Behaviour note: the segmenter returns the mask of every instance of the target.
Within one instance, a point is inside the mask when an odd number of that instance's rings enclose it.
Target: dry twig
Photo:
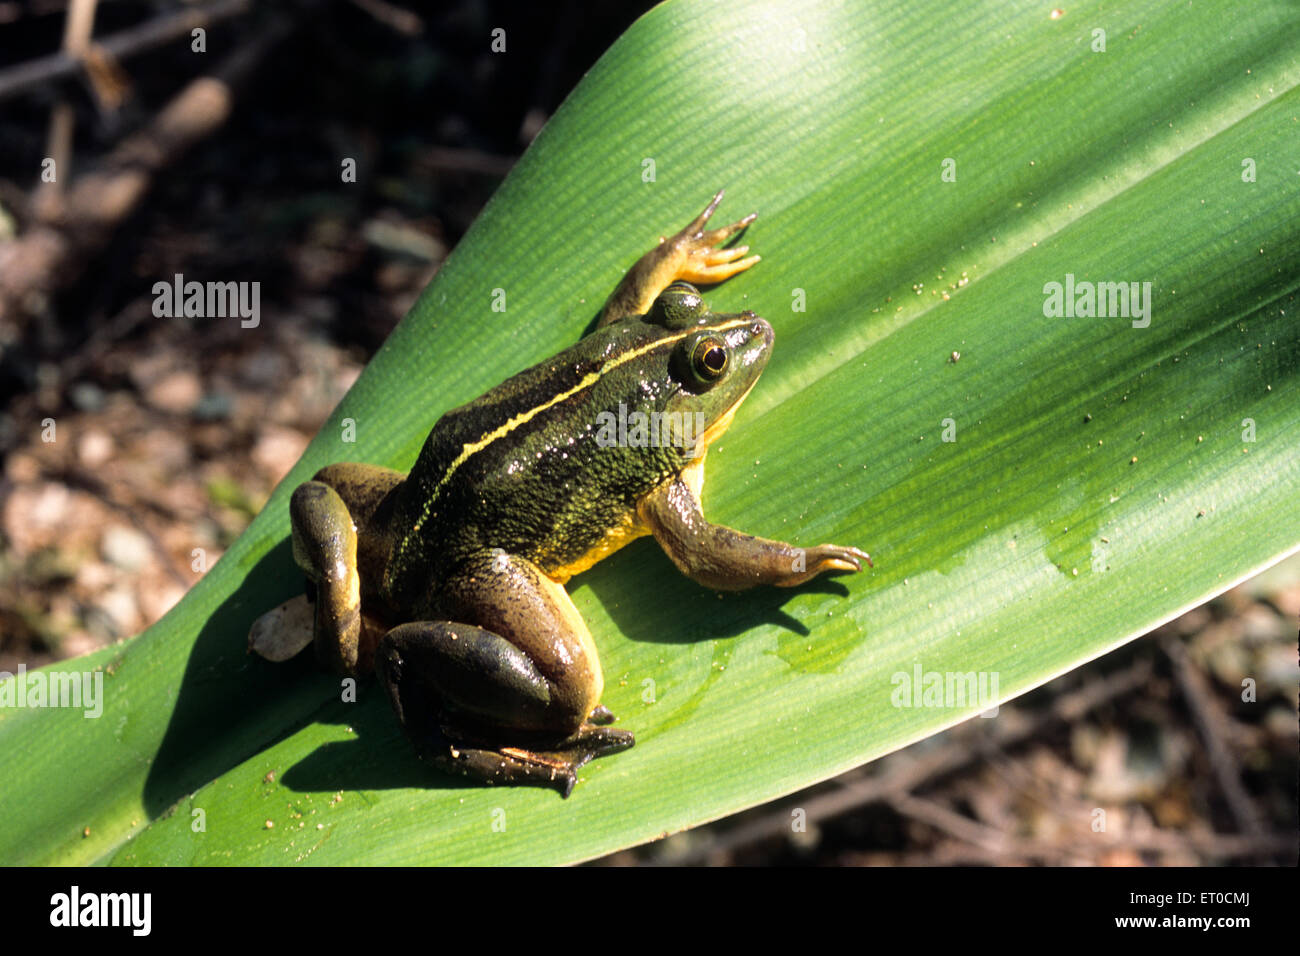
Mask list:
[[[86,53],[111,61],[118,62],[135,54],[164,44],[186,35],[197,27],[208,27],[222,20],[248,12],[251,8],[251,0],[215,0],[206,4],[190,7],[157,17],[138,25],[111,35],[96,43],[90,44]],[[60,52],[37,58],[0,71],[0,101],[76,73],[82,65],[82,56],[65,49]]]
[[[61,223],[37,223],[14,242],[0,246],[0,340],[16,338],[16,332],[3,326],[18,324],[18,314],[40,314],[50,293],[78,275],[89,258],[105,245],[116,226],[138,207],[158,172],[177,160],[186,150],[218,129],[230,114],[235,89],[274,46],[291,30],[291,20],[277,16],[246,45],[230,55],[212,75],[197,78],[186,86],[147,127],[122,141],[95,170],[78,178],[67,192]]]
[[[1223,718],[1200,672],[1192,665],[1185,646],[1181,640],[1166,636],[1161,642],[1161,647],[1174,666],[1174,672],[1199,733],[1205,743],[1208,757],[1215,777],[1239,829],[1250,837],[1264,834],[1264,826],[1253,802],[1241,782],[1241,769],[1225,739],[1222,729]]]

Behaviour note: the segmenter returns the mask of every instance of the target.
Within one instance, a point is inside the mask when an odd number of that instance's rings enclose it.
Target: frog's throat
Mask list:
[[[758,380],[756,376],[749,386],[723,414],[700,435],[695,444],[695,455],[702,459],[711,444],[727,430],[737,410],[753,389]]]
[[[401,552],[414,543],[423,525],[428,519],[444,488],[448,485],[458,469],[476,453],[483,450],[550,408],[594,386],[607,373],[658,349],[673,346],[679,341],[697,332],[698,328],[689,328],[627,352],[586,375],[579,383],[543,402],[514,416],[476,441],[463,445],[461,454],[451,462],[423,504],[420,515],[398,545],[400,563]],[[754,318],[743,316],[715,327],[713,331],[720,332],[750,324]],[[728,422],[739,401],[704,433],[706,448],[709,435],[717,430],[719,422]]]

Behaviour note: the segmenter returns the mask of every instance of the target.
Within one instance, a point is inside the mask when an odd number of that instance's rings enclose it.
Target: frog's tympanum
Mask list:
[[[303,596],[262,617],[250,633],[250,647],[270,660],[286,659],[312,640],[325,663],[346,675],[374,668],[402,725],[424,758],[483,782],[551,786],[567,796],[586,761],[633,746],[633,733],[609,726],[615,718],[601,703],[603,677],[594,642],[562,585],[577,574],[640,536],[652,535],[683,573],[709,588],[734,591],[759,585],[796,586],[827,571],[858,571],[869,556],[856,548],[827,545],[806,549],[733,531],[704,519],[700,502],[705,452],[727,426],[770,358],[774,330],[754,312],[711,313],[691,283],[717,283],[757,263],[746,247],[721,247],[756,216],[716,229],[704,228],[722,197],[721,191],[694,221],[639,259],[608,299],[593,332],[576,345],[514,376],[467,405],[448,412],[435,424],[409,474],[351,462],[327,466],[293,492],[291,506],[293,556],[309,577],[315,607]]]

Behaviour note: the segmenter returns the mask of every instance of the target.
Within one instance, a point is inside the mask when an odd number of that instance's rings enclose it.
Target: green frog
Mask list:
[[[755,213],[722,228],[705,228],[724,194],[719,192],[698,217],[639,259],[606,301],[592,334],[436,421],[410,473],[350,462],[326,467],[294,491],[290,503],[293,553],[313,592],[262,616],[250,632],[250,648],[273,661],[287,658],[312,642],[325,664],[348,676],[374,669],[403,728],[425,760],[485,783],[542,785],[569,795],[585,762],[633,746],[634,739],[601,703],[603,680],[596,645],[563,586],[569,579],[640,536],[652,535],[683,573],[709,588],[731,591],[760,585],[797,586],[825,572],[856,572],[871,559],[860,549],[827,544],[807,549],[742,533],[707,521],[700,504],[706,450],[724,431],[770,359],[774,330],[753,311],[721,314],[710,312],[694,283],[717,283],[758,263],[747,247],[724,244],[756,219]]]

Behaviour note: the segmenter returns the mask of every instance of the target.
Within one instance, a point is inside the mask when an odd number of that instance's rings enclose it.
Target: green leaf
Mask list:
[[[1006,700],[1100,655],[1294,551],[1300,543],[1300,155],[1300,13],[1293,4],[1260,2],[1234,8],[1230,30],[1214,6],[1135,2],[1072,5],[1056,20],[1041,2],[667,3],[648,14],[611,48],[560,109],[249,531],[171,614],[135,641],[46,671],[74,672],[112,661],[101,719],[65,709],[1,709],[0,860],[33,862],[242,863],[566,862],[590,857],[767,801],[917,740],[970,716],[991,701],[902,699],[915,674],[984,674]],[[576,340],[624,270],[660,235],[680,227],[719,186],[729,189],[719,217],[761,212],[745,238],[765,261],[707,294],[715,309],[755,308],[778,332],[772,363],[710,458],[704,508],[713,520],[794,543],[859,545],[874,554],[876,570],[795,590],[716,596],[680,576],[650,540],[636,543],[575,580],[570,589],[602,652],[607,704],[638,737],[634,750],[589,764],[569,801],[543,790],[465,787],[416,762],[374,685],[362,684],[360,704],[339,703],[337,683],[304,662],[275,666],[244,656],[250,620],[300,587],[286,546],[288,490],[322,464],[344,458],[407,467],[437,415]],[[1046,284],[1076,282],[1150,282],[1151,318],[1046,316]],[[356,419],[356,445],[339,442],[343,419]],[[505,289],[508,312],[490,310],[496,288]]]

